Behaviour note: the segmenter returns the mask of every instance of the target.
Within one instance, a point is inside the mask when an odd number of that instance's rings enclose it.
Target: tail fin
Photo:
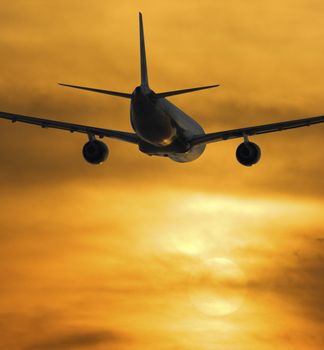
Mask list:
[[[147,64],[146,57],[145,44],[144,33],[143,24],[142,13],[139,13],[139,19],[140,39],[140,56],[141,76],[141,86],[145,87],[149,87],[148,83]]]

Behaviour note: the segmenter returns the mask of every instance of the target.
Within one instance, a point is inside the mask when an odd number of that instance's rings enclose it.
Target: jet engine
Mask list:
[[[241,143],[238,147],[236,151],[236,157],[237,159],[242,165],[247,166],[251,166],[257,163],[260,159],[261,155],[261,151],[258,145],[252,142],[247,142]]]
[[[109,150],[106,144],[101,141],[95,139],[87,142],[84,146],[82,151],[84,159],[89,163],[92,164],[100,164],[102,163],[108,158]]]

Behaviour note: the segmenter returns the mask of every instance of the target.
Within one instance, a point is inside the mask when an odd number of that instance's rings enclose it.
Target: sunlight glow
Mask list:
[[[231,314],[238,310],[243,300],[242,292],[244,285],[244,274],[237,264],[226,258],[217,257],[217,258],[208,259],[205,263],[206,272],[209,274],[210,284],[207,288],[200,289],[192,294],[192,302],[200,311],[208,315],[215,316],[223,316]]]
[[[288,228],[297,224],[307,227],[311,222],[316,221],[322,215],[323,207],[322,203],[302,201],[281,200],[257,198],[249,198],[215,195],[200,193],[181,193],[180,201],[175,200],[178,195],[174,194],[166,205],[167,208],[163,214],[163,220],[156,223],[156,233],[153,237],[157,251],[176,252],[193,256],[212,257],[216,255],[231,258],[234,249],[251,244],[263,244],[268,240],[270,249],[280,238],[275,233]],[[258,231],[271,230],[272,238],[270,243],[267,236],[258,234]]]

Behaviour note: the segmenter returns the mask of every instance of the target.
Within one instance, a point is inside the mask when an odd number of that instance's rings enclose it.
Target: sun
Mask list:
[[[191,295],[191,300],[194,306],[202,313],[212,316],[224,316],[229,315],[237,311],[241,306],[243,299],[243,293],[245,276],[242,270],[230,259],[222,257],[217,257],[206,260],[201,267],[201,285],[193,291]]]

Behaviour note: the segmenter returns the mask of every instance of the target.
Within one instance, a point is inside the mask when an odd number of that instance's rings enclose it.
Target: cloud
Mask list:
[[[113,329],[106,329],[100,326],[90,326],[86,328],[71,325],[68,321],[71,310],[59,311],[51,311],[45,307],[32,312],[18,312],[14,310],[10,312],[0,314],[0,325],[3,332],[0,339],[1,347],[12,350],[53,350],[60,349],[65,350],[87,348],[94,348],[104,345],[105,349],[126,343],[130,342],[130,337],[122,331]]]
[[[324,256],[323,252],[324,246],[323,241],[319,240],[316,238],[310,242],[310,247],[311,249],[304,251],[303,250],[296,252],[296,264],[292,267],[287,267],[281,270],[278,277],[278,287],[284,287],[285,291],[284,296],[294,302],[304,317],[306,317],[316,322],[324,322],[324,301],[323,297],[324,293]]]
[[[263,293],[271,293],[278,300],[284,301],[286,312],[293,312],[303,319],[307,319],[314,322],[324,322],[324,301],[323,297],[324,289],[324,260],[323,247],[324,249],[323,236],[324,232],[318,231],[307,232],[307,235],[296,232],[290,232],[291,236],[298,248],[292,250],[288,248],[284,248],[283,250],[271,251],[266,247],[260,248],[254,248],[250,247],[245,250],[245,254],[252,254],[257,259],[265,258],[271,263],[264,272],[265,266],[261,265],[253,272],[249,273],[250,278],[246,285],[247,290],[251,295]],[[285,241],[284,239],[282,245],[286,245]]]
[[[124,342],[125,338],[116,333],[112,331],[86,331],[78,331],[72,332],[68,334],[60,334],[56,337],[47,339],[41,342],[36,343],[25,348],[27,350],[55,350],[59,349],[66,350],[72,349],[87,348],[95,346],[101,344],[105,344],[106,348],[110,347],[111,344],[116,345],[117,343]]]

